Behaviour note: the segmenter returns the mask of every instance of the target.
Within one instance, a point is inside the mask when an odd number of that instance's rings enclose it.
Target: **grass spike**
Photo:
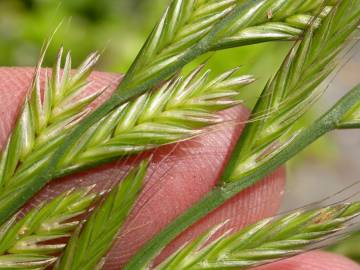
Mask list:
[[[213,0],[207,1],[173,0],[169,6],[140,53],[125,79],[126,82],[131,80],[131,86],[147,80],[182,58],[194,45],[205,37],[223,20],[228,20],[227,28],[216,35],[213,44],[208,45],[210,50],[215,50],[275,40],[296,40],[303,32],[309,23],[321,10],[326,9],[320,14],[319,22],[333,6],[323,6],[323,1],[317,1],[312,5],[295,3],[295,8],[288,5],[288,1],[280,0],[265,0],[246,3],[234,0]],[[266,16],[270,11],[274,12],[274,16]]]
[[[190,138],[198,134],[205,127],[219,123],[221,119],[214,113],[232,107],[240,103],[237,96],[243,87],[253,82],[254,78],[248,75],[236,75],[236,70],[232,70],[218,76],[211,81],[208,78],[210,70],[203,72],[204,67],[200,66],[185,77],[179,76],[171,80],[158,89],[143,95],[136,99],[116,109],[89,130],[83,134],[76,147],[71,149],[64,157],[60,167],[66,172],[94,163],[98,163],[112,158],[136,153],[163,145]]]
[[[49,266],[54,263],[57,258],[57,253],[63,249],[66,245],[63,238],[68,238],[79,224],[78,218],[91,206],[97,197],[97,194],[93,193],[90,188],[76,189],[65,192],[49,202],[39,205],[31,210],[21,218],[15,215],[0,227],[0,269],[45,269]]]
[[[45,52],[42,53],[41,59],[36,70],[31,87],[31,91],[25,101],[18,120],[14,129],[6,145],[0,158],[0,194],[3,195],[19,191],[24,179],[27,179],[46,166],[46,162],[53,153],[55,148],[62,141],[57,138],[62,138],[71,131],[76,124],[85,114],[89,112],[86,107],[103,92],[103,88],[93,94],[84,98],[77,98],[87,84],[87,79],[95,64],[98,58],[98,54],[92,54],[73,75],[70,74],[71,64],[70,54],[67,54],[64,71],[61,70],[61,65],[63,52],[63,48],[61,48],[51,76],[48,75],[48,71],[41,69],[42,60],[44,56]],[[42,73],[45,73],[43,86],[40,80]]]
[[[129,174],[114,187],[99,206],[93,212],[85,224],[79,227],[77,231],[73,234],[67,247],[63,255],[55,267],[56,270],[78,269],[89,270],[97,269],[103,263],[103,259],[115,240],[118,233],[124,223],[126,218],[131,210],[138,195],[141,189],[148,165],[148,161],[143,161],[138,167],[129,172]]]
[[[298,210],[281,217],[270,218],[249,226],[237,232],[227,233],[220,235],[214,241],[213,236],[219,229],[218,227],[202,235],[188,244],[162,263],[152,269],[158,270],[209,269],[248,269],[302,253],[320,244],[328,239],[345,231],[352,221],[360,215],[360,202],[352,203],[341,203],[322,208],[310,210]],[[209,238],[213,238],[210,243]]]
[[[268,83],[263,91],[262,95],[252,113],[251,123],[247,126],[243,137],[238,145],[237,160],[238,167],[230,174],[225,172],[224,182],[235,181],[256,168],[273,156],[265,153],[274,152],[273,146],[277,145],[278,150],[285,146],[300,130],[294,128],[296,122],[317,100],[324,90],[317,88],[335,68],[337,56],[346,43],[349,36],[358,26],[360,11],[356,7],[358,1],[346,1],[334,7],[318,28],[312,25],[305,35],[304,39],[296,44],[288,55],[285,61],[273,80]],[[258,114],[267,114],[262,119],[256,120]],[[339,12],[346,12],[348,16],[338,17]],[[348,29],[345,34],[342,32],[344,28]],[[255,133],[257,139],[252,139]]]

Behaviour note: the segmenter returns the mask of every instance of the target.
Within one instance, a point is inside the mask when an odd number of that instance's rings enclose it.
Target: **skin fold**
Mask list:
[[[208,192],[215,184],[227,160],[248,116],[248,111],[240,106],[221,113],[224,119],[228,123],[190,141],[162,147],[153,151],[140,156],[126,157],[121,161],[106,165],[54,181],[48,185],[27,205],[25,209],[36,205],[41,201],[76,186],[87,186],[96,184],[95,189],[100,190],[108,189],[125,175],[129,168],[133,166],[142,158],[151,154],[152,159],[145,185],[133,210],[115,244],[108,255],[104,269],[109,270],[118,269],[144,244],[176,217],[192,205]],[[259,183],[244,191],[176,238],[160,255],[156,262],[161,261],[182,245],[209,228],[224,221],[229,220],[224,230],[231,228],[238,229],[255,222],[265,217],[272,216],[278,211],[284,191],[285,177],[284,169],[279,169]],[[0,147],[3,146],[14,124],[25,95],[29,88],[33,72],[32,68],[0,68]],[[336,255],[316,251],[255,269],[260,270],[360,270],[359,265],[347,259]],[[91,76],[92,84],[85,90],[90,92],[94,89],[104,86],[109,86],[107,92],[92,105],[96,106],[107,98],[121,79],[121,75],[95,72]]]

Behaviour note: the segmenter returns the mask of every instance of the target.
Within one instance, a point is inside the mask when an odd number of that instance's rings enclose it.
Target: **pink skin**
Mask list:
[[[241,123],[245,121],[248,115],[248,111],[241,106],[222,113],[223,119],[238,123],[225,126],[188,142],[183,142],[175,145],[162,147],[152,152],[153,156],[145,186],[128,221],[109,254],[104,269],[118,269],[146,242],[177,216],[187,209],[207,193],[215,184],[243,127]],[[193,226],[172,242],[159,257],[158,261],[162,260],[184,243],[212,226],[226,220],[230,220],[224,229],[239,228],[276,213],[281,202],[281,198],[284,190],[285,174],[283,169],[279,169],[261,182],[246,190]],[[0,68],[0,147],[4,144],[13,126],[25,94],[29,88],[33,70],[26,68]],[[115,163],[54,181],[43,189],[29,205],[35,205],[40,201],[75,186],[88,186],[96,183],[96,189],[101,190],[108,188],[122,177],[130,167],[134,165],[141,158],[137,157],[131,157]],[[257,268],[259,270],[316,270],[360,270],[359,266],[345,258],[322,252],[311,252],[303,255],[269,265]],[[99,99],[98,103],[104,101],[111,93],[121,78],[119,75],[95,72],[92,76],[93,83],[86,91],[91,91],[102,86],[109,86],[107,92]]]

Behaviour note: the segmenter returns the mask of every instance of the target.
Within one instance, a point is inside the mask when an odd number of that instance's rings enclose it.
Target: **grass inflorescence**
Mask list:
[[[195,269],[247,269],[305,252],[316,247],[321,247],[323,241],[335,236],[347,226],[351,225],[351,221],[360,216],[360,202],[352,203],[340,203],[328,207],[311,210],[305,209],[294,211],[279,218],[269,218],[249,226],[237,232],[228,232],[217,237],[213,237],[221,226],[217,227],[201,236],[183,247],[172,256],[154,269],[158,270]]]
[[[92,187],[86,189],[77,189],[65,192],[51,201],[37,206],[20,218],[16,215],[5,223],[0,228],[0,269],[44,269],[54,263],[57,259],[58,253],[62,251],[66,246],[66,240],[74,232],[81,222],[81,217],[95,201],[99,195],[91,191]]]

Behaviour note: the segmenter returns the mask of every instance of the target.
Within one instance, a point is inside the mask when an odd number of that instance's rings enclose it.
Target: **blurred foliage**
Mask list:
[[[1,0],[0,5],[0,36],[1,40],[0,47],[1,52],[0,59],[1,65],[33,65],[36,61],[40,48],[45,38],[51,35],[61,20],[62,25],[49,52],[48,60],[54,59],[57,47],[62,44],[73,51],[74,64],[76,64],[94,49],[104,51],[100,68],[109,71],[125,71],[129,66],[139,50],[141,45],[166,6],[169,0],[104,0],[100,1],[92,0],[64,0],[60,1],[52,0]],[[244,72],[250,70],[259,70],[260,79],[267,79],[274,71],[282,59],[279,55],[284,55],[287,51],[288,45],[284,43],[279,45],[269,44],[239,49],[235,51],[219,53],[211,62],[210,66],[217,71],[223,70],[230,67],[241,65],[245,67]],[[265,48],[268,53],[270,48],[272,54],[265,53]],[[258,59],[263,52],[260,64]]]
[[[133,0],[104,0],[100,1],[94,0],[64,0],[60,1],[54,0],[1,0],[0,5],[0,33],[1,41],[0,48],[1,52],[0,61],[2,65],[33,65],[35,61],[44,38],[49,36],[59,23],[63,20],[63,25],[55,39],[55,45],[62,44],[73,51],[75,64],[93,50],[104,49],[102,66],[109,70],[121,70],[128,66],[132,59],[139,49],[143,41],[144,35],[150,31],[166,0],[153,0],[149,1]],[[52,46],[48,59],[52,60],[58,46]]]

